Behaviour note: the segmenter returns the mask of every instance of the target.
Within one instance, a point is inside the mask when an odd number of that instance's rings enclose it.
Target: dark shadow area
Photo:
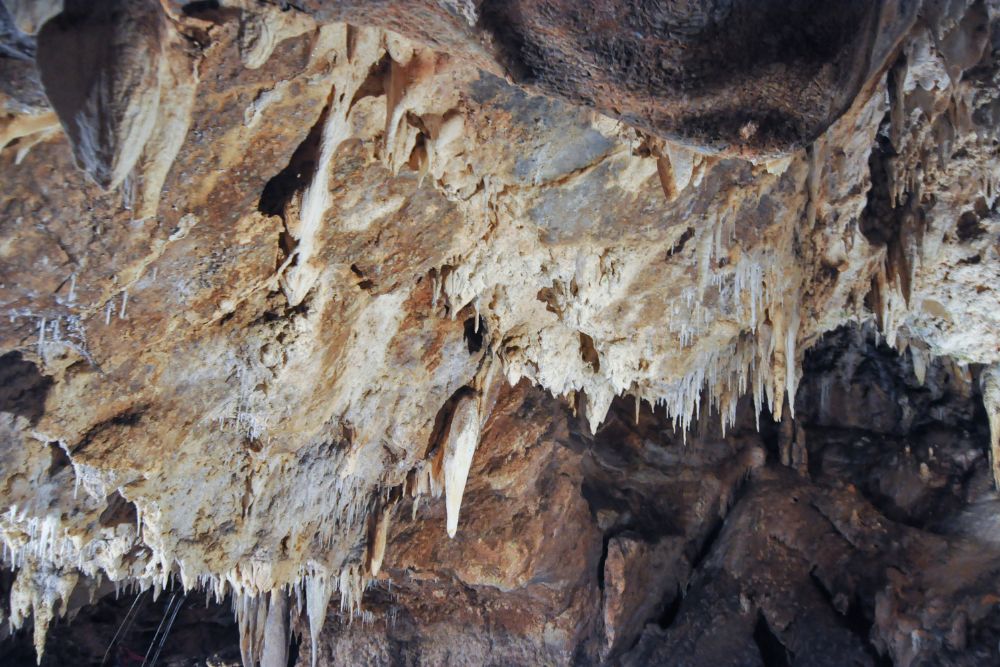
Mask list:
[[[52,384],[52,379],[42,375],[35,364],[23,358],[20,352],[14,351],[0,356],[0,412],[12,413],[26,418],[34,424],[44,411],[45,400]]]
[[[788,651],[771,629],[763,613],[759,612],[753,635],[754,640],[758,647],[764,667],[790,667]]]
[[[163,591],[155,601],[152,590],[140,593],[122,591],[120,595],[108,594],[93,603],[74,608],[75,594],[70,603],[71,622],[64,618],[55,620],[49,629],[41,667],[139,667],[145,658],[148,665],[159,650],[157,666],[240,665],[239,637],[229,598],[219,604],[207,599],[203,593],[192,591],[187,595],[177,589]],[[10,638],[0,642],[0,663],[6,667],[36,667],[32,636],[32,624],[28,622]]]

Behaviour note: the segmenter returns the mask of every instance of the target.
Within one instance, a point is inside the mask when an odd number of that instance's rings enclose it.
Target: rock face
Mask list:
[[[998,660],[996,484],[1000,482],[1000,216],[996,212],[1000,133],[1000,4],[985,0],[848,2],[494,2],[487,0],[268,3],[97,0],[34,3],[3,0],[0,6],[0,308],[0,481],[4,614],[14,631],[30,624],[39,660],[103,659],[55,619],[74,615],[84,627],[160,613],[190,639],[187,597],[202,591],[235,610],[236,646],[204,648],[244,663],[782,664],[989,664]],[[142,597],[144,612],[99,598],[111,589]],[[163,639],[127,629],[107,650]]]

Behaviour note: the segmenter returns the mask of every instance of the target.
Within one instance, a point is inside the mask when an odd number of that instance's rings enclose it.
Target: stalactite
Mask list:
[[[43,655],[49,626],[56,616],[56,608],[61,607],[61,613],[65,613],[68,600],[78,581],[78,575],[74,570],[63,571],[43,562],[37,564],[33,559],[21,563],[10,593],[9,603],[10,611],[10,622],[12,629],[20,628],[30,614],[33,619],[33,638],[37,661],[40,665]]]
[[[369,558],[369,569],[371,576],[375,577],[379,574],[385,553],[387,537],[388,533],[391,515],[391,508],[385,508],[378,515],[375,525],[369,549],[370,553]]]
[[[324,625],[328,606],[333,591],[325,571],[315,571],[305,580],[306,600],[306,606],[309,624],[311,648],[311,667],[316,667],[318,651],[318,639]]]
[[[1000,491],[1000,364],[995,364],[983,370],[980,381],[982,387],[983,399],[990,426],[990,460],[996,487]]]
[[[370,67],[380,55],[380,35],[378,31],[363,29],[355,36],[353,52],[347,63],[339,66],[335,73],[333,89],[320,144],[320,153],[311,182],[303,194],[298,223],[292,234],[297,242],[295,249],[296,263],[288,269],[282,280],[282,285],[291,306],[299,305],[314,285],[321,269],[313,264],[320,230],[331,201],[329,183],[331,171],[338,148],[352,135],[348,118],[358,89],[366,78]],[[345,29],[343,36],[345,40],[349,37]]]
[[[263,636],[260,664],[261,667],[288,667],[288,599],[284,591],[280,589],[273,589],[269,595],[268,611]]]
[[[447,530],[449,537],[454,537],[457,531],[460,508],[473,456],[479,442],[481,425],[478,399],[474,396],[463,396],[456,404],[448,434],[444,443],[444,484],[447,513]]]

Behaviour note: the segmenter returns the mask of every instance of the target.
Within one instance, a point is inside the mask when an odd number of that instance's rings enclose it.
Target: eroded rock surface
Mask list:
[[[465,0],[374,2],[3,2],[0,6],[0,296],[0,526],[12,628],[30,625],[41,657],[48,627],[105,584],[153,592],[204,591],[235,609],[244,664],[284,662],[280,638],[297,633],[300,660],[542,663],[807,664],[829,661],[978,664],[996,658],[994,491],[1000,472],[1000,218],[996,211],[1000,5],[993,1],[532,3]]]

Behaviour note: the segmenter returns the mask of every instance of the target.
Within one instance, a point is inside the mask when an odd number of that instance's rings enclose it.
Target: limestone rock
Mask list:
[[[995,478],[1000,312],[1000,217],[997,213],[1000,9],[994,1],[686,2],[415,0],[263,2],[165,0],[25,3],[0,4],[0,489],[1,611],[16,627],[33,622],[40,654],[72,662],[44,632],[61,612],[93,619],[82,597],[125,619],[156,611],[187,628],[187,596],[202,591],[227,610],[235,654],[247,663],[282,661],[281,636],[299,633],[298,660],[391,662],[636,663],[745,664],[841,660],[968,664],[999,659],[989,583],[1000,543]],[[131,595],[136,611],[103,598],[111,588]]]
[[[601,656],[605,658],[631,647],[648,621],[661,615],[666,607],[674,603],[686,586],[688,574],[686,561],[683,552],[684,542],[682,538],[666,538],[654,544],[650,544],[634,536],[624,534],[612,538],[607,545],[603,574],[604,588],[603,617],[605,648]]]

